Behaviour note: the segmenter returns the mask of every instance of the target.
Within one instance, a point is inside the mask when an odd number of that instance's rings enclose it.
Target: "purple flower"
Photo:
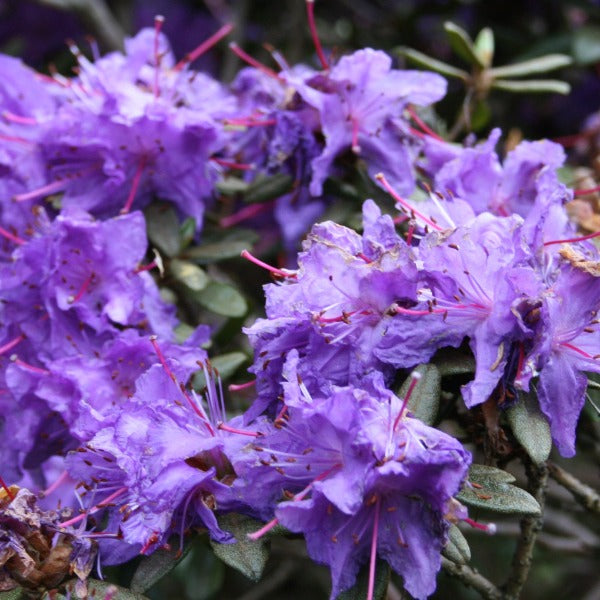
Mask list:
[[[590,256],[564,246],[560,251],[562,262],[542,296],[542,304],[537,312],[536,337],[524,358],[522,370],[515,381],[517,386],[528,389],[531,378],[539,374],[537,393],[542,411],[548,419],[554,441],[563,456],[573,456],[575,452],[575,427],[584,404],[587,385],[586,372],[600,373],[600,330],[598,316],[600,309],[600,264],[597,250],[593,250]]]
[[[307,104],[311,106],[318,112],[326,142],[323,152],[312,161],[313,175],[310,187],[311,194],[319,197],[322,193],[322,184],[329,174],[334,159],[346,149],[350,149],[366,161],[371,175],[383,171],[401,193],[411,193],[414,187],[413,161],[416,156],[415,148],[419,145],[402,118],[402,112],[408,104],[428,105],[440,99],[446,92],[446,81],[436,74],[418,71],[403,71],[391,69],[391,58],[383,52],[365,48],[349,56],[342,57],[329,73],[310,76],[287,73],[282,74]]]
[[[365,231],[362,237],[350,229],[328,222],[315,225],[304,244],[304,251],[298,256],[299,270],[280,284],[266,286],[266,310],[268,318],[259,320],[246,331],[255,350],[256,361],[252,371],[256,374],[259,398],[252,410],[251,417],[275,403],[285,355],[295,347],[303,358],[300,373],[309,390],[326,391],[331,384],[344,385],[357,382],[373,369],[386,369],[373,351],[381,339],[375,333],[386,312],[396,301],[415,298],[416,289],[416,269],[409,247],[397,236],[390,216],[383,216],[373,201],[367,201],[363,207]]]
[[[334,388],[327,396],[311,396],[294,372],[295,357],[291,355],[279,429],[264,434],[255,448],[255,464],[244,474],[246,486],[252,486],[251,497],[259,501],[260,495],[271,502],[279,495],[286,497],[275,508],[276,519],[255,535],[257,537],[277,522],[289,529],[305,535],[309,554],[313,559],[330,567],[332,578],[331,599],[353,584],[360,566],[370,558],[372,565],[376,554],[387,561],[404,579],[406,589],[416,598],[424,598],[433,592],[448,524],[444,517],[451,510],[452,498],[459,490],[467,474],[470,456],[456,440],[405,415],[405,404],[384,388],[380,377],[369,378],[362,389],[353,387]]]

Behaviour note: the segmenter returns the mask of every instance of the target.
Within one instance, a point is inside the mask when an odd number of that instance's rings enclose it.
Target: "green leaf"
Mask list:
[[[475,65],[485,69],[486,65],[482,60],[480,56],[476,53],[473,42],[467,32],[457,25],[449,21],[444,23],[444,28],[448,37],[450,44],[455,52],[469,64]]]
[[[492,82],[491,87],[495,89],[517,93],[556,93],[565,95],[570,93],[571,89],[570,85],[565,82],[557,80],[528,80],[524,81],[514,80],[503,80],[497,79]]]
[[[411,62],[423,68],[435,71],[445,76],[459,78],[466,82],[469,78],[469,74],[465,71],[426,55],[416,50],[406,47],[397,47],[394,51],[408,59]]]
[[[458,527],[452,524],[448,531],[448,540],[442,552],[444,556],[445,556],[457,564],[465,564],[469,562],[471,558],[471,553],[469,545],[466,539]]]
[[[148,206],[145,210],[146,223],[148,236],[152,244],[159,248],[166,256],[171,257],[177,256],[180,252],[182,239],[181,236],[180,224],[176,212],[170,204],[156,202]]]
[[[26,596],[24,596],[24,589],[19,587],[12,590],[0,592],[0,600],[25,600]]]
[[[196,222],[194,218],[190,217],[185,219],[180,228],[181,248],[185,248],[192,242],[196,232]]]
[[[236,372],[239,367],[248,361],[248,357],[243,352],[232,352],[211,358],[210,362],[213,368],[217,370],[222,380],[225,381],[231,377]],[[206,387],[206,381],[203,370],[195,373],[193,380],[193,386],[195,390],[200,390]]]
[[[491,118],[492,114],[491,110],[487,102],[483,99],[476,102],[475,106],[471,115],[471,122],[470,124],[473,131],[478,131],[484,128],[489,122]]]
[[[455,349],[442,349],[435,354],[432,363],[436,365],[442,377],[457,375],[473,374],[475,371],[475,360],[473,356],[462,353]]]
[[[247,182],[237,177],[230,176],[224,178],[217,182],[216,187],[219,192],[223,194],[228,196],[232,196],[238,193],[242,193],[247,191],[250,184]]]
[[[184,545],[183,551],[181,553],[178,547],[168,550],[160,548],[149,555],[143,557],[134,574],[130,585],[131,591],[142,593],[149,589],[164,576],[170,572],[188,553],[193,545],[189,543]]]
[[[493,68],[488,71],[489,75],[495,79],[509,77],[518,77],[547,72],[553,70],[567,66],[573,62],[570,56],[563,54],[550,54],[541,57],[506,66]]]
[[[576,62],[581,65],[587,65],[596,63],[600,61],[600,26],[591,26],[579,27],[574,34],[572,45],[572,53]]]
[[[253,581],[258,581],[262,575],[268,556],[268,541],[262,538],[256,541],[250,540],[247,535],[260,529],[264,524],[252,518],[233,513],[218,517],[219,526],[224,530],[231,532],[237,540],[235,544],[220,544],[211,540],[211,545],[217,557],[227,564],[240,572]]]
[[[238,290],[231,285],[215,281],[211,281],[205,288],[196,294],[196,298],[200,304],[209,310],[217,314],[228,317],[242,317],[247,313],[248,307],[245,299]]]
[[[474,43],[474,51],[478,58],[485,68],[489,68],[492,64],[494,53],[494,36],[493,31],[487,27],[481,30],[477,36]]]
[[[173,259],[170,264],[170,269],[171,273],[176,280],[184,285],[191,290],[197,292],[203,290],[209,283],[209,278],[203,270],[195,264],[191,262],[175,259]]]
[[[417,381],[408,401],[408,408],[413,415],[425,423],[431,425],[435,422],[439,409],[441,389],[441,375],[437,367],[433,364],[421,364],[413,370],[421,374],[421,379]],[[399,397],[404,398],[412,381],[412,377],[408,377],[399,390]]]
[[[369,571],[366,565],[360,571],[354,586],[338,595],[336,600],[364,600],[367,596],[368,589]],[[373,600],[384,600],[386,596],[390,575],[390,568],[386,561],[377,559],[375,567],[375,579],[373,595]]]
[[[101,600],[108,597],[112,600],[149,600],[147,597],[139,593],[131,591],[127,589],[109,582],[92,579],[88,579],[86,583],[87,587],[87,593],[86,600],[92,598],[96,600]],[[70,596],[64,595],[60,593],[51,592],[51,593],[46,592],[42,597],[43,600],[64,600],[68,597],[72,600],[84,600],[84,597],[76,592],[80,588],[81,584],[77,585],[78,580],[73,579],[66,584],[66,588],[70,592]]]
[[[200,264],[208,264],[228,259],[239,257],[243,250],[252,247],[259,237],[254,231],[243,229],[237,229],[226,233],[222,229],[211,235],[203,235],[203,242],[201,245],[188,248],[183,254],[183,258],[193,261]]]
[[[259,203],[268,201],[279,197],[291,191],[293,187],[294,179],[289,175],[285,173],[279,173],[269,176],[260,173],[250,185],[244,195],[244,201],[248,203]]]
[[[521,394],[518,401],[506,410],[507,419],[515,436],[535,463],[539,464],[548,459],[552,446],[552,439],[547,419],[540,410],[538,401],[533,394]]]
[[[505,514],[532,515],[540,515],[541,511],[539,504],[528,492],[510,484],[516,480],[511,474],[499,469],[482,465],[471,465],[468,479],[471,485],[467,484],[457,496],[459,501],[470,506]]]

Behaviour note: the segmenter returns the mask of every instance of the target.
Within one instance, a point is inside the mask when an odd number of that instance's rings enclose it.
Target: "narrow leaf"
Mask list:
[[[506,66],[493,68],[489,70],[489,75],[495,79],[509,77],[518,77],[547,72],[553,70],[561,68],[570,65],[573,61],[568,55],[560,54],[550,54],[541,57]]]
[[[221,528],[232,533],[238,542],[231,544],[221,544],[211,541],[211,545],[217,557],[227,564],[240,572],[253,581],[259,581],[268,558],[268,550],[267,541],[262,538],[254,542],[248,538],[248,534],[256,531],[262,527],[262,523],[248,517],[233,513],[219,517],[218,521]]]
[[[363,600],[367,597],[369,574],[368,566],[364,566],[360,571],[354,586],[338,595],[336,600]],[[373,596],[373,600],[384,600],[386,596],[390,575],[390,568],[386,561],[380,560],[376,560],[375,581]]]
[[[508,421],[515,436],[535,463],[539,464],[548,459],[552,446],[552,439],[549,425],[547,419],[540,410],[538,402],[532,394],[521,394],[518,402],[507,409],[506,413]]]
[[[291,191],[293,187],[294,179],[289,175],[285,173],[278,173],[269,177],[260,173],[250,185],[244,195],[244,201],[248,203],[259,203],[278,198]]]
[[[182,239],[179,220],[173,207],[165,203],[159,203],[157,202],[150,205],[145,209],[146,223],[148,236],[153,245],[159,248],[166,256],[171,257],[177,256],[180,252]]]
[[[142,593],[150,588],[164,576],[170,572],[188,553],[192,546],[190,543],[184,545],[183,551],[181,553],[178,546],[170,550],[166,550],[161,548],[155,551],[151,554],[143,557],[134,574],[130,585],[131,591]]]
[[[474,43],[474,51],[477,56],[486,69],[490,67],[493,60],[495,45],[493,31],[487,27],[481,30],[477,36]]]
[[[413,369],[420,374],[421,378],[416,384],[412,392],[408,402],[408,407],[412,414],[425,423],[431,425],[435,422],[439,409],[441,389],[441,375],[437,367],[433,364],[423,364]],[[406,394],[412,381],[412,377],[408,377],[399,390],[399,396],[403,398]]]
[[[216,187],[220,193],[228,196],[232,196],[238,193],[242,193],[248,191],[249,183],[241,179],[236,177],[230,176],[231,177],[226,177],[221,180],[217,182]]]
[[[510,484],[515,479],[512,475],[499,469],[482,465],[472,465],[469,472],[468,483],[457,496],[458,500],[469,506],[506,514],[531,515],[540,515],[541,511],[539,504],[528,492]]]
[[[476,65],[482,68],[486,68],[486,65],[481,59],[475,51],[474,45],[472,40],[466,31],[454,23],[448,21],[443,24],[450,43],[454,51],[469,64]]]
[[[600,26],[586,26],[577,29],[573,37],[572,50],[573,55],[576,62],[581,65],[588,65],[600,62]]]
[[[556,93],[566,95],[570,93],[571,89],[570,85],[565,82],[557,80],[528,80],[524,81],[512,80],[500,80],[498,79],[493,81],[491,87],[495,89],[517,93]]]
[[[241,317],[245,315],[248,309],[246,301],[239,291],[230,285],[212,280],[208,285],[195,296],[200,304],[211,311],[217,314],[228,317]]]
[[[191,262],[175,259],[170,262],[170,269],[171,273],[175,279],[193,291],[199,291],[204,289],[209,283],[209,278],[203,270],[195,264]]]
[[[432,70],[448,77],[453,77],[461,79],[466,82],[469,78],[469,74],[465,71],[426,55],[416,50],[406,47],[398,47],[394,51],[405,57],[411,62],[423,68]]]
[[[445,556],[457,564],[465,564],[469,562],[471,558],[471,553],[469,545],[466,539],[460,530],[456,525],[451,525],[448,531],[448,540],[442,552],[444,556]]]

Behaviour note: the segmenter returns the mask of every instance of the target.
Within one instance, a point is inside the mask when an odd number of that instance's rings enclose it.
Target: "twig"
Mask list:
[[[56,9],[75,13],[89,30],[107,50],[122,50],[125,33],[116,19],[107,6],[104,0],[37,0],[38,3]]]
[[[538,534],[543,524],[543,513],[548,477],[548,468],[544,465],[535,465],[530,461],[526,461],[526,468],[529,484],[530,492],[538,502],[541,508],[540,515],[523,517],[520,524],[521,532],[513,558],[511,571],[507,580],[503,587],[503,597],[507,600],[518,599],[523,586],[527,579],[532,562],[532,555]]]
[[[550,476],[561,485],[566,488],[583,507],[593,512],[600,513],[600,496],[597,492],[557,465],[553,463],[548,463],[548,467]]]
[[[502,600],[502,593],[494,584],[474,569],[466,565],[460,565],[442,556],[442,567],[448,574],[461,580],[465,585],[474,589],[486,600]]]

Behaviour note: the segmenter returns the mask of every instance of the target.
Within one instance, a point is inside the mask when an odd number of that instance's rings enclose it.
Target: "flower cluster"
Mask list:
[[[310,556],[332,570],[332,598],[353,585],[362,564],[369,563],[368,599],[372,600],[377,556],[390,563],[415,599],[431,595],[451,523],[469,519],[456,497],[467,480],[471,456],[454,437],[416,419],[408,406],[420,382],[416,366],[430,361],[441,348],[469,346],[476,361],[474,376],[461,390],[468,409],[493,399],[506,408],[523,392],[534,388],[558,449],[565,457],[575,454],[575,429],[585,398],[588,371],[600,372],[600,255],[589,236],[580,238],[564,207],[574,195],[556,176],[565,159],[562,147],[548,141],[522,142],[502,160],[495,150],[501,132],[495,129],[485,142],[463,146],[446,142],[425,126],[412,107],[428,107],[446,94],[446,80],[432,73],[394,69],[387,53],[362,49],[329,64],[317,42],[322,69],[290,64],[274,52],[280,71],[260,65],[234,44],[231,49],[249,63],[228,86],[191,67],[193,61],[230,32],[228,24],[177,63],[156,17],[154,29],[145,29],[125,43],[125,50],[91,60],[73,46],[77,64],[75,77],[38,75],[13,58],[1,57],[0,106],[0,403],[2,476],[17,488],[3,484],[0,559],[0,587],[15,587],[24,568],[33,586],[56,586],[69,568],[86,577],[97,543],[104,564],[119,563],[168,545],[171,538],[202,528],[221,545],[236,542],[217,517],[233,511],[268,522],[250,537],[256,540],[278,524],[305,537]],[[150,259],[145,209],[154,199],[170,202],[181,221],[193,222],[191,237],[200,238],[207,209],[226,210],[215,202],[231,178],[243,189],[278,176],[286,185],[264,203],[232,197],[223,228],[244,221],[261,231],[275,224],[288,253],[304,238],[296,269],[271,269],[277,281],[266,286],[266,316],[245,329],[254,352],[255,397],[244,415],[227,415],[220,379],[208,360],[209,326],[197,325],[183,342],[175,333],[180,316],[161,292],[151,270],[163,267],[160,258]],[[396,200],[397,216],[386,215],[372,199],[363,204],[361,233],[331,221],[313,225],[329,201],[326,180],[345,178],[359,166]],[[32,528],[42,533],[45,557],[60,550],[60,573],[47,573],[30,556]],[[418,175],[437,191],[424,200],[412,200]],[[60,513],[43,511],[27,488],[38,491],[42,507],[61,506]],[[402,376],[409,386],[401,398],[391,391]],[[191,381],[201,376],[206,388],[197,394]]]

